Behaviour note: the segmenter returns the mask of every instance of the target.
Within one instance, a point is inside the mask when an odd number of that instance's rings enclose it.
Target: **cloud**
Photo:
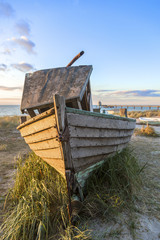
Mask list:
[[[13,64],[11,65],[12,67],[19,70],[19,71],[26,72],[34,70],[34,68],[31,64],[23,62],[19,62],[21,63]]]
[[[7,55],[11,55],[11,50],[8,48],[4,49],[1,53]]]
[[[150,89],[146,90],[140,90],[124,91],[116,91],[109,94],[111,95],[123,96],[127,96],[142,97],[160,97],[160,90],[155,90]]]
[[[6,2],[0,2],[0,16],[11,17],[13,16],[15,11],[14,10],[10,4]]]
[[[16,28],[18,32],[22,35],[27,35],[27,37],[30,33],[30,26],[26,21],[22,20],[20,20],[20,21],[16,23]]]
[[[94,92],[111,92],[116,90],[94,90]]]
[[[21,90],[22,90],[22,87],[12,87],[0,86],[0,90],[7,91]]]
[[[127,101],[133,101],[138,100],[142,102],[143,100],[150,99],[150,101],[152,97],[152,100],[160,97],[160,90],[146,89],[148,90],[131,90],[123,91],[107,90],[103,89],[105,90],[97,90],[93,91],[94,99],[105,99],[106,102],[111,100],[112,101],[119,101],[119,99],[122,103],[123,99],[125,102],[127,97]],[[117,102],[116,104],[118,104]]]
[[[29,53],[35,54],[33,53],[35,53],[33,49],[35,47],[35,43],[30,40],[25,36],[21,36],[20,38],[11,37],[13,38],[9,39],[8,40],[13,42],[20,46],[24,49]]]
[[[19,105],[21,101],[21,98],[0,98],[0,104],[9,105],[13,105],[18,104]]]
[[[0,71],[6,71],[7,69],[7,65],[3,64],[0,64]]]

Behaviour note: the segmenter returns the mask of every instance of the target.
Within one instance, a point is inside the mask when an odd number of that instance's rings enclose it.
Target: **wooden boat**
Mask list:
[[[110,155],[122,150],[128,143],[135,127],[135,120],[116,116],[103,114],[89,111],[91,108],[91,101],[90,84],[89,79],[92,68],[91,66],[81,66],[77,67],[71,67],[55,69],[42,70],[26,76],[26,78],[21,107],[22,112],[26,111],[31,115],[31,119],[22,123],[18,128],[20,131],[26,142],[34,152],[66,178],[70,197],[76,191],[76,187],[80,193],[80,189],[76,179],[76,174],[99,162]],[[37,109],[39,114],[37,116],[34,109]],[[60,86],[55,85],[55,82],[59,82]],[[68,84],[64,84],[64,78],[67,83]],[[54,73],[58,71],[58,76]],[[36,78],[40,82],[39,86]],[[71,88],[67,87],[70,83]],[[68,76],[66,81],[66,75]],[[77,89],[77,83],[79,87]]]

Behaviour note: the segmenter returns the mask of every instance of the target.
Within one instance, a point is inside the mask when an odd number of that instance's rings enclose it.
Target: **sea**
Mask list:
[[[0,105],[0,117],[7,116],[16,116],[14,115],[18,116],[22,115],[20,109],[20,105]]]
[[[0,105],[0,117],[7,116],[16,116],[14,115],[18,116],[22,115],[21,111],[20,110],[20,105]],[[135,109],[132,107],[130,107],[126,110],[131,111],[142,111],[149,110],[149,107],[143,107],[143,109],[140,108],[142,107],[136,107]],[[102,113],[106,113],[107,115],[107,111],[115,109],[116,108],[104,108],[102,107],[100,112]],[[157,110],[157,108],[155,107],[151,107],[150,111],[151,110]],[[93,108],[99,108],[99,106],[95,105],[93,105]]]

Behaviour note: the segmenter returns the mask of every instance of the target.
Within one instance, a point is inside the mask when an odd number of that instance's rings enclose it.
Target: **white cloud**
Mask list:
[[[31,64],[23,62],[19,62],[21,63],[13,64],[11,65],[12,67],[20,71],[25,72],[33,71],[34,69],[34,68]]]
[[[14,10],[10,4],[6,2],[2,2],[4,1],[0,2],[0,16],[10,17],[13,16],[15,11]]]
[[[5,91],[9,91],[18,90],[22,90],[22,87],[12,87],[0,86],[0,90]]]
[[[6,71],[7,69],[7,65],[5,64],[0,64],[0,71]]]
[[[11,50],[9,48],[5,48],[1,53],[7,55],[11,55]]]
[[[31,54],[35,53],[33,49],[35,47],[35,43],[30,40],[25,36],[22,36],[19,38],[12,37],[11,39],[8,39],[8,41],[11,41],[22,47],[24,49],[29,53],[33,53]]]

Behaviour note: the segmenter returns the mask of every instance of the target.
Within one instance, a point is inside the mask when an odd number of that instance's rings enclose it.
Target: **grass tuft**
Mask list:
[[[17,172],[13,189],[11,189],[6,199],[7,212],[8,212],[4,222],[0,230],[1,239],[4,240],[44,240],[55,239],[64,240],[87,240],[91,239],[91,232],[83,226],[83,216],[91,218],[95,216],[108,217],[108,213],[119,212],[123,206],[129,206],[128,204],[133,200],[134,196],[141,186],[141,179],[140,175],[143,169],[139,167],[137,160],[132,154],[131,150],[127,148],[120,153],[113,157],[108,158],[103,165],[94,171],[90,176],[86,182],[85,189],[87,193],[84,203],[83,211],[80,215],[79,221],[80,225],[72,226],[68,217],[68,200],[66,182],[61,175],[56,172],[53,168],[48,165],[33,153],[29,155],[25,162],[19,159],[17,165]]]
[[[6,151],[7,149],[7,144],[0,144],[0,151]]]
[[[68,201],[66,183],[62,176],[59,174],[52,168],[45,163],[38,157],[32,153],[26,160],[24,164],[20,158],[18,162],[17,173],[14,187],[9,193],[6,201],[8,206],[8,213],[4,222],[1,228],[2,235],[1,239],[3,240],[12,239],[16,240],[20,239],[24,240],[39,239],[49,239],[49,236],[56,234],[58,230],[60,225],[67,227],[68,221],[67,207]]]
[[[143,169],[139,165],[137,160],[132,153],[131,149],[125,148],[119,155],[118,153],[114,156],[107,159],[103,165],[94,171],[88,179],[86,183],[86,190],[88,194],[85,200],[85,204],[84,211],[92,217],[97,216],[106,216],[110,213],[117,212],[121,207],[125,206],[133,201],[135,195],[140,188],[142,183],[141,180],[141,174],[140,174]]]
[[[0,117],[0,128],[8,128],[17,127],[19,125],[20,121],[20,117],[18,116],[6,116],[4,117]]]
[[[150,127],[147,123],[147,125],[145,128],[143,125],[141,129],[136,128],[134,131],[135,135],[138,136],[136,135],[141,136],[156,137],[159,137],[159,134],[156,133],[153,127]]]
[[[147,117],[155,117],[160,116],[160,110],[149,110],[151,111],[147,110],[149,111],[128,111],[128,117],[132,118]]]

